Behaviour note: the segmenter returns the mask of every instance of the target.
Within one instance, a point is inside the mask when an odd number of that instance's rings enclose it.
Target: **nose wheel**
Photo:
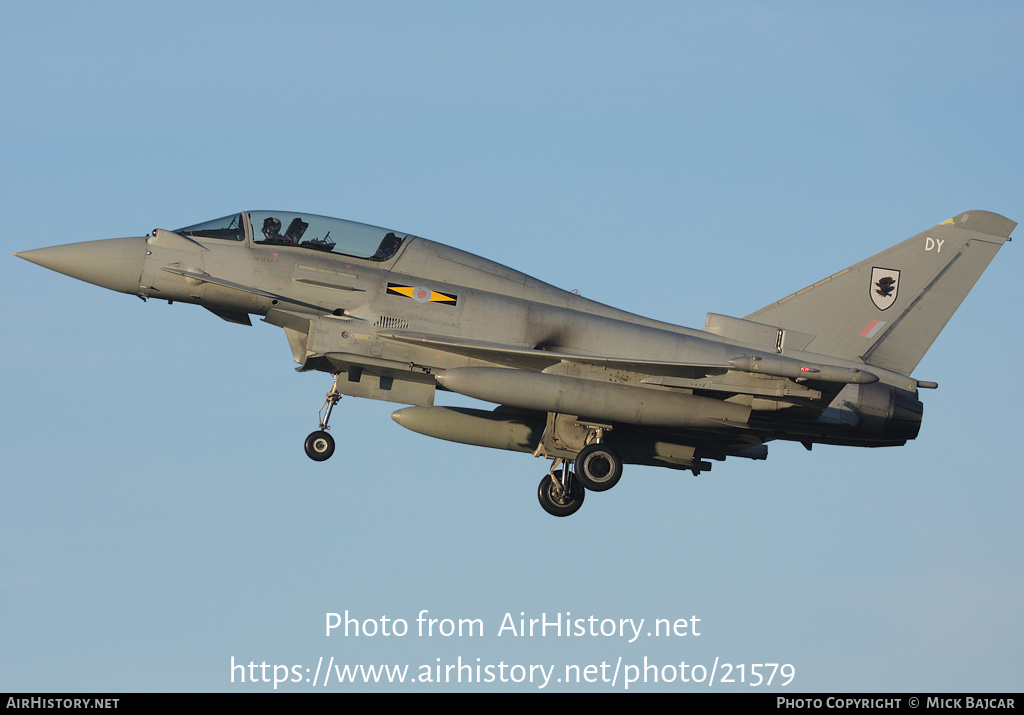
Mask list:
[[[308,457],[315,461],[324,461],[330,458],[335,450],[335,442],[332,436],[328,433],[329,427],[328,423],[334,407],[340,400],[342,396],[336,389],[337,377],[335,383],[327,394],[325,400],[318,413],[320,429],[311,433],[305,440],[304,448]]]
[[[333,454],[335,450],[335,442],[332,436],[326,431],[320,430],[312,433],[306,438],[304,447],[307,455],[311,459],[315,461],[324,461],[330,458]]]

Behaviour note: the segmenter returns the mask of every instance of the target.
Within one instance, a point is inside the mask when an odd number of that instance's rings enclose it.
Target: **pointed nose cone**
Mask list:
[[[145,237],[111,239],[69,244],[20,252],[14,255],[49,269],[108,289],[131,294],[138,294],[147,246]]]

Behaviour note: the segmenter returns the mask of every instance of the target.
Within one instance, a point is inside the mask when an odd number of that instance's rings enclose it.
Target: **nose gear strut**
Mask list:
[[[334,407],[341,399],[342,395],[337,389],[338,374],[336,374],[334,383],[326,395],[325,401],[318,412],[319,424],[319,430],[312,433],[305,440],[305,452],[313,461],[324,461],[330,458],[335,450],[335,442],[332,436],[328,433],[329,427],[328,423]]]

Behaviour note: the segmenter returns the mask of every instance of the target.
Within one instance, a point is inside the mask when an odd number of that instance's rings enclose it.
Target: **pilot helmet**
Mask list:
[[[262,232],[265,236],[279,235],[282,224],[280,220],[274,217],[269,217],[265,219]]]

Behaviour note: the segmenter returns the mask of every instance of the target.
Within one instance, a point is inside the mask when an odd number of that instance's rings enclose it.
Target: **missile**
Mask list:
[[[569,414],[596,421],[646,426],[712,428],[727,426],[745,428],[751,412],[750,407],[685,393],[505,368],[479,367],[451,368],[436,376],[438,383],[448,390],[481,400],[531,410]]]
[[[402,426],[415,432],[444,440],[499,449],[532,453],[538,446],[545,424],[545,415],[520,414],[501,409],[491,412],[478,409],[436,406],[430,407],[415,406],[400,409],[392,413],[392,419]]]
[[[754,357],[746,356],[728,360],[735,369],[749,372],[789,378],[848,384],[868,384],[877,382],[879,379],[877,375],[866,371],[838,366],[804,362],[782,357]]]

